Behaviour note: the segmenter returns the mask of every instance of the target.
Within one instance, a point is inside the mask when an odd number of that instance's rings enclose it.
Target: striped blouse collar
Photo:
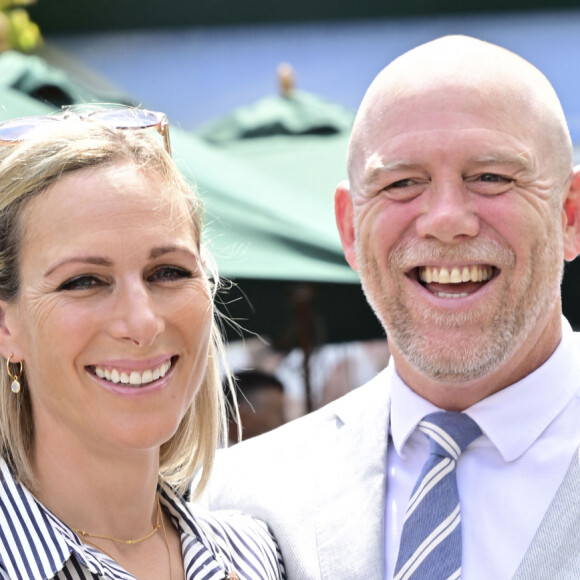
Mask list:
[[[5,461],[0,460],[0,559],[10,578],[25,578],[29,580],[50,580],[65,566],[73,553],[82,566],[94,574],[117,580],[133,580],[133,576],[129,575],[112,560],[97,550],[81,542],[76,534],[38,501],[28,490],[14,479]],[[210,580],[223,580],[230,563],[220,561],[219,551],[214,543],[196,522],[186,502],[167,485],[160,487],[161,502],[180,531],[190,537],[184,542],[184,563],[187,580],[202,578]]]

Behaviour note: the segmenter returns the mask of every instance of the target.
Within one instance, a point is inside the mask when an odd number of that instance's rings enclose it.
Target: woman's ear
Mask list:
[[[21,361],[23,355],[16,338],[16,335],[13,331],[11,320],[12,318],[11,311],[15,306],[0,300],[0,354],[6,359],[12,354],[12,362],[17,362]]]
[[[574,260],[580,253],[580,166],[576,166],[572,175],[570,186],[563,207],[563,222],[564,256],[565,260],[570,261]]]
[[[339,184],[335,192],[335,217],[342,244],[343,250],[347,261],[354,270],[358,270],[356,256],[355,237],[353,205],[350,193],[349,183],[345,181]]]

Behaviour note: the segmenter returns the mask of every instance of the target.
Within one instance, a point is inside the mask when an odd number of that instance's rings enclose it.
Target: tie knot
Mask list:
[[[468,416],[459,412],[436,412],[428,415],[419,423],[418,427],[422,432],[426,434],[430,441],[430,454],[444,456],[456,460],[466,447],[474,440],[482,434],[481,430],[475,422]]]

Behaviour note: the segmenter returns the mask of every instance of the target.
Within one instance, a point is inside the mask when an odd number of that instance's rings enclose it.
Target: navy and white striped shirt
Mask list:
[[[0,580],[95,580],[99,579],[120,580],[135,580],[133,576],[124,570],[109,557],[92,547],[82,543],[77,535],[46,508],[24,487],[15,481],[5,462],[0,459]],[[180,532],[186,580],[223,580],[229,572],[235,571],[241,580],[276,580],[285,578],[281,555],[276,543],[263,523],[249,516],[233,511],[208,512],[183,500],[168,486],[160,486],[160,502]]]

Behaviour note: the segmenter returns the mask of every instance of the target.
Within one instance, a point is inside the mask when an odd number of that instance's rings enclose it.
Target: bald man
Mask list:
[[[476,580],[580,578],[580,342],[561,313],[560,286],[564,260],[573,260],[580,252],[580,175],[573,170],[571,141],[559,100],[546,78],[528,62],[497,46],[467,37],[445,37],[414,49],[392,62],[377,76],[364,97],[354,124],[348,159],[349,182],[338,186],[335,198],[336,218],[347,261],[360,275],[367,299],[386,331],[393,360],[373,381],[313,414],[220,455],[208,497],[212,507],[237,507],[267,521],[280,543],[290,580],[457,578]],[[459,542],[457,568],[443,574],[427,557],[405,572],[398,572],[399,549],[408,551],[404,524],[409,498],[429,454],[429,440],[418,427],[425,416],[442,411],[446,419],[460,411],[480,433],[454,461],[461,515],[452,536]],[[417,518],[422,526],[431,515]]]

